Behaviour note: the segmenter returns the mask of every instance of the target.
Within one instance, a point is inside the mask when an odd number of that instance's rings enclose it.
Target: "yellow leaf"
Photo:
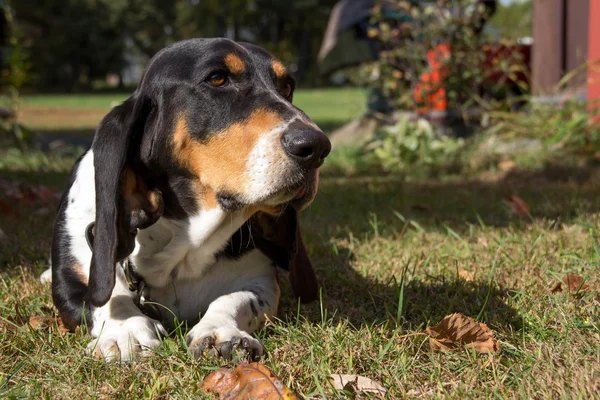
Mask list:
[[[468,282],[470,282],[474,280],[474,273],[466,270],[461,270],[458,272],[458,276],[464,280]]]

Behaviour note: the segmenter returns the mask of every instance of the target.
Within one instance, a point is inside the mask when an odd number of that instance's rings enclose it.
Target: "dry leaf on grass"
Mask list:
[[[559,281],[551,290],[550,288],[551,293],[556,293],[564,291],[562,290],[567,290],[571,293],[574,293],[586,291],[589,289],[589,285],[583,283],[584,279],[580,275],[574,274],[568,274],[563,277],[562,281]]]
[[[63,334],[68,333],[69,329],[64,325],[62,319],[57,317],[35,316],[31,316],[29,319],[29,325],[34,329],[47,329]]]
[[[458,313],[445,316],[438,325],[426,328],[426,332],[430,337],[430,344],[433,348],[448,351],[456,350],[462,348],[463,346],[472,348],[479,353],[495,353],[499,351],[499,345],[492,332],[484,323],[478,322],[474,319]]]
[[[508,196],[503,200],[504,204],[508,206],[512,213],[513,213],[519,217],[523,218],[524,217],[531,217],[530,208],[528,204],[524,200],[517,196],[513,194]]]
[[[354,394],[361,393],[374,393],[383,396],[387,393],[387,390],[378,382],[366,377],[353,374],[348,375],[332,374],[330,378],[332,379],[334,388],[338,390],[345,390]]]
[[[461,270],[458,272],[458,276],[464,280],[468,282],[470,282],[474,280],[474,273],[466,270]]]
[[[52,317],[37,315],[39,316],[29,316],[23,313],[19,304],[15,304],[15,316],[9,317],[3,320],[0,320],[0,328],[10,331],[14,331],[21,328],[28,330],[32,329],[37,330],[45,329],[62,334],[69,332],[69,329],[64,325],[62,320],[58,317]]]
[[[69,330],[63,323],[61,319],[57,317],[37,316],[33,316],[27,317],[17,316],[0,322],[0,326],[4,329],[12,331],[22,328],[28,330],[32,329],[37,330],[47,330],[61,334],[61,335],[69,332]]]
[[[253,399],[276,400],[298,400],[299,398],[288,388],[284,386],[273,372],[261,363],[254,362],[250,364],[246,363],[241,363],[234,369],[223,368],[213,373],[206,377],[202,384],[202,389],[208,392],[218,394],[220,400],[248,400]]]

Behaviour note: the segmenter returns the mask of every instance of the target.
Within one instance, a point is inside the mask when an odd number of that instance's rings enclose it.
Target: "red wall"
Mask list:
[[[595,62],[597,63],[593,66],[594,72],[591,67],[588,79],[588,100],[597,102],[596,104],[600,103],[600,64],[598,63],[600,60],[600,0],[590,1],[588,51],[588,59],[590,63]]]

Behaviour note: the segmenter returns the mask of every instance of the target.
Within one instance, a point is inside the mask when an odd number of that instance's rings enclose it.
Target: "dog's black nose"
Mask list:
[[[331,149],[331,144],[325,133],[306,125],[298,126],[294,127],[292,123],[289,129],[281,138],[281,142],[287,154],[300,165],[307,169],[311,169],[318,168],[323,162],[325,158],[329,153]]]

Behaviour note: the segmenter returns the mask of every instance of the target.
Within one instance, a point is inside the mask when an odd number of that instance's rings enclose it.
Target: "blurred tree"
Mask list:
[[[109,72],[117,72],[122,68],[124,43],[122,31],[122,18],[113,12],[108,0],[48,0],[41,2],[34,0],[15,0],[10,4],[31,51],[32,72],[35,84],[47,89],[72,91],[81,88],[89,87],[93,79],[103,77]]]
[[[0,97],[0,131],[3,133],[10,132],[22,150],[26,150],[32,138],[32,132],[20,124],[18,120],[18,113],[21,101],[20,95],[23,86],[29,79],[30,64],[29,59],[29,53],[22,40],[22,34],[14,22],[12,11],[5,0],[0,0],[0,44],[1,54]]]
[[[516,40],[520,38],[533,36],[532,35],[533,5],[531,0],[524,0],[526,1],[514,2],[507,4],[499,3],[495,14],[490,20],[490,25],[500,30],[501,34],[503,38]]]
[[[302,82],[318,83],[316,58],[319,45],[325,31],[329,13],[336,0],[299,0],[292,2],[284,0],[79,0],[12,0],[11,6],[15,11],[16,19],[23,31],[32,55],[34,82],[38,89],[68,91],[89,88],[93,80],[103,78],[109,73],[120,74],[126,64],[126,54],[135,53],[148,59],[165,46],[177,40],[195,37],[228,37],[232,39],[252,42],[264,47],[288,64]]]
[[[317,65],[316,61],[319,45],[324,35],[330,13],[337,0],[298,0],[291,2],[287,0],[255,0],[256,10],[261,11],[255,21],[258,38],[257,42],[287,63],[291,64],[299,82],[314,85],[318,84]]]
[[[127,38],[131,39],[136,48],[146,56],[151,57],[162,48],[173,42],[176,35],[176,31],[177,3],[185,3],[181,1],[146,0],[104,0],[111,3],[113,13],[122,16],[120,29],[121,39]],[[189,0],[184,2],[189,4]]]

